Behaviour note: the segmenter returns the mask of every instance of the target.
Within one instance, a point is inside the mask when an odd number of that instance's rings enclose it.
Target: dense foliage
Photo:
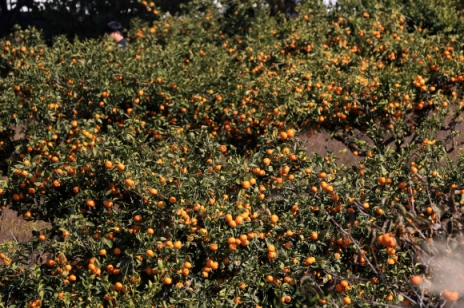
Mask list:
[[[290,18],[252,1],[230,2],[224,12],[208,1],[194,1],[177,17],[154,15],[151,25],[134,19],[127,50],[105,40],[70,41],[59,36],[49,48],[35,29],[19,30],[0,42],[0,139],[3,176],[1,195],[3,208],[9,206],[27,220],[38,219],[50,222],[50,228],[37,231],[29,242],[0,244],[0,304],[10,307],[42,307],[263,306],[373,307],[376,303],[420,307],[450,307],[458,301],[463,269],[457,256],[463,251],[462,222],[464,160],[456,153],[463,105],[463,55],[459,15],[446,11],[456,3],[434,6],[438,1],[425,1],[437,18],[434,24],[420,7],[401,6],[395,1],[361,3],[346,0],[329,10],[319,1],[303,1],[296,6],[298,17]],[[363,160],[351,165],[340,164],[333,152],[324,157],[306,152],[304,141],[323,129]],[[407,13],[416,14],[413,23]],[[156,6],[143,2],[152,11]]]

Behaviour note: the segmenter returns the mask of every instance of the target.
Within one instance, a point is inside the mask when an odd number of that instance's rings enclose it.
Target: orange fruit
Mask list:
[[[241,185],[242,185],[242,188],[247,189],[251,186],[251,183],[249,181],[245,180],[246,181],[243,181]]]
[[[165,277],[163,281],[164,284],[169,285],[172,283],[172,279],[169,277]]]
[[[317,232],[313,232],[310,234],[310,238],[313,240],[317,240],[318,238],[318,233]]]
[[[451,301],[452,302],[456,301],[459,297],[459,296],[458,292],[454,291],[450,291],[446,289],[445,289],[442,294],[443,298],[447,301]]]
[[[305,265],[311,265],[316,262],[316,259],[313,257],[307,257],[304,262]]]
[[[272,216],[271,214],[270,221],[273,223],[277,223],[279,219],[279,217],[277,215],[273,214]]]
[[[131,187],[133,187],[135,183],[132,179],[126,179],[125,181],[125,185]]]
[[[422,285],[423,279],[421,276],[417,275],[410,277],[410,281],[411,285],[416,286],[420,285],[421,283]]]
[[[124,286],[121,284],[123,283],[117,282],[114,284],[114,290],[117,291],[122,291],[124,290]]]
[[[288,129],[286,133],[288,138],[293,138],[295,135],[295,130],[293,129]]]
[[[349,286],[349,282],[346,280],[342,280],[340,283],[340,284],[343,288],[347,288]]]

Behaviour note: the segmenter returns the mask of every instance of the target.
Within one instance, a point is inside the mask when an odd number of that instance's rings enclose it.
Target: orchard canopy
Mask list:
[[[34,231],[29,241],[0,243],[0,307],[461,307],[464,303],[463,221],[464,201],[464,160],[460,153],[464,97],[462,1],[341,0],[329,8],[319,1],[221,1],[222,9],[213,1],[190,1],[176,14],[166,14],[152,2],[141,2],[152,21],[133,20],[128,32],[129,46],[124,51],[107,37],[69,41],[63,36],[56,36],[52,44],[46,44],[40,30],[16,28],[10,36],[0,39],[0,201],[1,211],[14,211],[26,220],[46,221],[48,228]],[[345,146],[341,152],[318,155],[309,150],[306,143],[322,132]],[[291,15],[281,8],[295,10]]]

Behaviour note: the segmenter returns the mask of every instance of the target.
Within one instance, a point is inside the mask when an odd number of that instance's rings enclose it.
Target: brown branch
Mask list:
[[[395,290],[399,293],[405,298],[409,300],[414,304],[418,304],[418,303],[407,295],[400,291],[394,286],[389,283],[383,276],[373,265],[368,258],[364,254],[364,257],[369,266],[375,274],[380,280],[382,282],[389,286],[391,288]],[[352,237],[350,233],[346,232],[335,220],[327,211],[327,215],[332,222],[339,230],[341,232],[346,236],[350,238],[352,242],[357,248],[360,254],[361,252],[362,254],[362,249],[359,245],[357,241]]]

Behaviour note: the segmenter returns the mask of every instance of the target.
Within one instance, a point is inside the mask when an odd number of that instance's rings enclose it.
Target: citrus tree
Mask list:
[[[194,1],[177,17],[154,15],[151,25],[134,19],[129,47],[123,51],[107,39],[70,42],[60,36],[48,47],[36,29],[19,30],[0,42],[1,164],[5,179],[0,190],[3,208],[9,207],[28,220],[46,220],[51,227],[35,231],[31,240],[23,243],[7,243],[0,245],[0,302],[8,307],[36,306],[142,307],[163,306],[310,306],[327,307],[384,305],[426,307],[453,306],[459,299],[460,263],[464,159],[456,155],[463,102],[462,48],[459,35],[442,29],[407,23],[408,11],[396,3],[362,4],[341,1],[330,11],[319,1],[305,1],[297,5],[298,17],[288,19],[263,4],[244,1],[238,4],[224,2],[225,11],[218,11],[214,3]],[[323,129],[360,159],[348,165],[340,163],[334,152],[321,156],[306,151],[305,140]],[[142,2],[150,11],[157,10],[153,4]]]

